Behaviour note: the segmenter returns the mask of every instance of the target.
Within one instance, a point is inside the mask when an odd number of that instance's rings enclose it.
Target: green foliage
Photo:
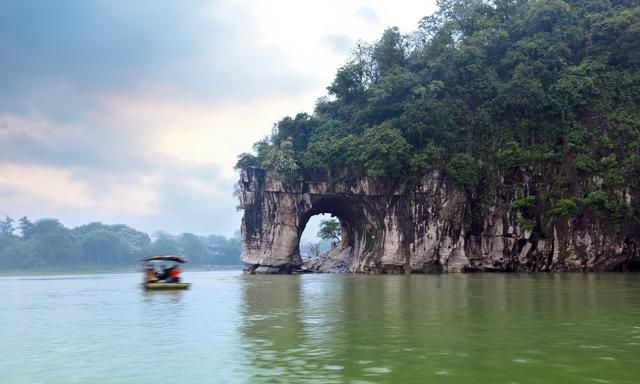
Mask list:
[[[534,220],[526,218],[516,218],[515,222],[522,230],[529,231],[533,230],[535,226],[535,224]]]
[[[257,157],[252,154],[246,152],[239,155],[238,154],[238,159],[236,164],[233,169],[242,169],[242,168],[259,166],[260,163]]]
[[[576,170],[583,173],[583,174],[590,175],[594,173],[598,170],[598,166],[597,162],[593,159],[591,155],[587,154],[581,154],[576,156],[576,157],[573,161],[573,165]]]
[[[479,182],[480,178],[481,167],[477,160],[472,155],[464,153],[465,154],[458,154],[454,155],[447,165],[447,173],[452,179],[454,181],[466,187],[471,188],[475,187]]]
[[[534,205],[536,201],[536,196],[526,196],[526,197],[514,200],[509,205],[512,210],[532,208]]]
[[[404,36],[395,28],[388,28],[376,42],[358,45],[348,62],[338,70],[328,90],[329,95],[319,100],[313,113],[286,117],[276,124],[273,135],[255,144],[254,155],[241,154],[237,167],[258,166],[277,172],[285,181],[305,172],[318,173],[331,180],[334,173],[353,177],[370,176],[414,180],[433,170],[445,171],[451,181],[466,188],[468,193],[492,193],[482,190],[500,177],[507,183],[529,182],[547,187],[533,207],[525,207],[522,200],[512,203],[514,209],[537,210],[528,214],[566,217],[591,213],[606,220],[607,215],[616,220],[627,217],[629,209],[618,198],[596,206],[589,195],[599,188],[611,198],[626,190],[636,190],[640,180],[640,6],[636,0],[438,0],[439,11],[420,20],[418,31]]]
[[[33,223],[24,216],[20,221],[21,237],[10,234],[8,228],[6,233],[0,233],[0,267],[6,269],[35,269],[43,267],[56,267],[63,268],[81,266],[97,267],[122,266],[130,268],[136,266],[139,260],[152,254],[177,254],[185,256],[190,260],[189,266],[240,265],[240,241],[238,236],[228,239],[222,236],[211,235],[207,237],[186,233],[176,237],[165,232],[156,232],[153,243],[147,234],[124,225],[105,225],[101,223],[92,223],[71,229],[65,227],[56,219],[42,219]],[[9,218],[5,218],[4,223],[14,222]]]
[[[578,206],[575,199],[568,198],[570,199],[560,199],[554,202],[550,211],[549,212],[553,215],[566,217],[574,215],[577,211]]]
[[[97,265],[113,263],[113,257],[121,255],[124,253],[124,249],[120,243],[116,234],[111,231],[103,229],[93,231],[84,236],[83,236],[81,245],[83,257],[88,264],[93,264]]]
[[[6,215],[5,219],[0,221],[0,235],[5,236],[12,236],[15,229],[13,225],[14,221],[13,219],[7,216]]]
[[[420,175],[427,171],[439,168],[440,167],[444,157],[444,153],[443,149],[436,146],[429,142],[422,151],[414,153],[409,162],[410,172],[413,174]]]
[[[630,217],[632,213],[632,209],[626,202],[622,201],[616,197],[610,195],[604,191],[599,190],[590,193],[584,198],[580,200],[581,206],[583,209],[587,209],[593,212],[599,219],[611,221],[615,224],[619,224],[624,218]]]
[[[334,219],[330,219],[328,220],[322,220],[320,223],[320,228],[317,234],[318,237],[324,240],[331,241],[340,241],[341,237],[341,226],[339,221]]]
[[[505,148],[499,151],[496,155],[496,161],[498,165],[506,169],[513,168],[523,167],[529,164],[530,159],[530,155],[528,151],[515,141],[509,141],[505,146]]]
[[[293,150],[293,145],[290,139],[284,139],[279,144],[272,147],[263,164],[266,168],[273,169],[286,183],[295,180],[299,167],[295,159],[295,154]]]
[[[407,174],[408,170],[409,155],[411,150],[410,146],[403,137],[400,132],[389,124],[385,124],[366,130],[362,138],[362,142],[360,159],[364,164],[368,175],[372,177],[379,177],[387,175],[391,175],[398,176]]]
[[[374,46],[372,54],[372,58],[375,63],[380,74],[384,74],[394,69],[394,68],[403,66],[405,62],[406,51],[407,45],[405,37],[401,35],[397,27],[393,27],[385,30],[381,38]]]
[[[338,70],[334,81],[327,89],[329,94],[346,103],[360,102],[364,99],[366,92],[365,75],[362,63],[350,62]]]

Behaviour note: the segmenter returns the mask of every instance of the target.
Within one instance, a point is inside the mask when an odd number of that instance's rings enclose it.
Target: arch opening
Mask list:
[[[355,244],[355,239],[356,227],[361,220],[361,214],[358,209],[356,204],[344,198],[322,198],[312,204],[311,208],[302,214],[298,231],[298,252],[302,257],[303,265],[308,268],[317,270],[316,266],[323,265],[334,265],[329,270],[342,270],[347,269],[352,257]],[[309,226],[311,231],[318,231],[318,221],[332,219],[339,221],[340,231],[339,239],[323,249],[316,249],[317,253],[309,255],[309,250],[303,247],[307,244],[301,243],[305,238],[313,237],[317,239],[316,233],[308,234],[304,232]]]
[[[338,219],[328,214],[318,214],[309,218],[309,219],[300,236],[299,245],[300,254],[302,258],[303,262],[307,259],[320,256],[341,241],[341,225]],[[336,222],[338,227],[336,231],[331,231],[326,230],[325,237],[321,236],[320,231],[323,226],[321,222],[328,221]],[[326,238],[330,231],[332,234],[337,234],[338,238]],[[331,226],[327,229],[333,229]]]

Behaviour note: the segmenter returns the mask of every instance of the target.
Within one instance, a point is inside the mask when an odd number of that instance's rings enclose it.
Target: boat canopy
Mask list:
[[[158,261],[169,261],[181,263],[185,263],[188,261],[187,260],[179,256],[171,255],[159,255],[157,256],[150,256],[142,260],[143,261],[147,262]]]

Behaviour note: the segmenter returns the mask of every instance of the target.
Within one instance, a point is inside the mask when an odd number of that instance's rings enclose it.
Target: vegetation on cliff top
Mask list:
[[[256,166],[274,171],[286,180],[292,180],[299,172],[335,177],[336,170],[349,169],[353,176],[414,178],[438,168],[453,182],[472,192],[496,183],[496,174],[515,180],[518,173],[547,186],[545,196],[527,197],[532,192],[524,190],[513,208],[525,213],[541,208],[549,215],[567,216],[586,209],[620,221],[632,214],[626,190],[636,190],[640,177],[640,1],[633,0],[439,0],[439,11],[421,20],[417,31],[404,36],[395,28],[388,28],[377,42],[357,45],[351,59],[339,69],[326,97],[319,99],[313,114],[300,113],[294,117],[286,117],[276,124],[271,136],[254,144],[255,154],[240,154],[237,167]]]

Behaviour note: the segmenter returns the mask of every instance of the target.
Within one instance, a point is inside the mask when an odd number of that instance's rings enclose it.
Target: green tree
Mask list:
[[[13,236],[13,232],[15,231],[14,225],[13,227],[14,220],[8,216],[6,216],[5,219],[0,221],[0,235],[7,236]]]
[[[34,258],[42,261],[48,265],[69,265],[76,264],[80,261],[81,252],[79,243],[70,230],[65,227],[56,219],[47,218],[36,221],[29,232],[28,239],[32,241],[33,246]]]
[[[158,231],[153,234],[154,239],[149,247],[148,253],[154,255],[175,255],[180,254],[180,246],[175,236],[163,231]]]
[[[372,58],[376,64],[379,72],[382,75],[397,67],[403,66],[405,64],[405,60],[407,45],[405,37],[401,35],[397,27],[393,27],[385,30],[381,38],[374,46],[372,54]]]
[[[469,154],[455,154],[448,164],[447,171],[450,177],[456,182],[466,187],[471,188],[476,187],[480,179],[480,173],[481,169],[478,161]]]
[[[341,238],[341,226],[339,221],[334,219],[329,219],[327,220],[322,220],[320,223],[320,228],[317,234],[317,236],[324,240],[335,242],[339,242]]]
[[[33,223],[25,216],[24,216],[19,219],[19,229],[23,238],[27,238],[31,235],[33,228]]]
[[[191,263],[198,264],[210,264],[212,254],[207,244],[206,238],[189,233],[183,233],[177,238],[183,255],[187,257]]]
[[[81,247],[84,261],[89,264],[104,265],[117,264],[120,260],[121,256],[124,252],[124,248],[121,244],[116,234],[106,229],[98,229],[90,232],[82,238]]]
[[[378,126],[366,130],[363,136],[360,158],[366,168],[368,176],[379,177],[387,175],[393,175],[397,176],[406,175],[409,169],[409,155],[411,152],[411,148],[402,135],[400,131],[394,128],[389,123],[385,123]]]
[[[290,139],[286,139],[281,141],[279,145],[273,147],[267,158],[263,164],[269,169],[273,170],[286,182],[291,182],[295,180],[299,167],[296,161],[296,158],[292,143]]]

